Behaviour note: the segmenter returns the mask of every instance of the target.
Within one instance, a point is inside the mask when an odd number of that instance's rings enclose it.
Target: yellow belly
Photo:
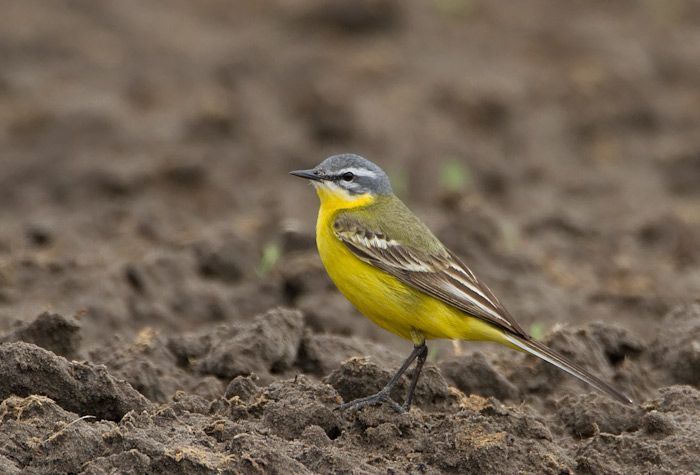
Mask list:
[[[360,260],[339,240],[335,236],[331,228],[331,214],[322,210],[317,225],[317,243],[319,254],[328,274],[342,294],[363,314],[379,326],[404,338],[411,340],[416,344],[422,340],[439,338],[494,341],[507,344],[500,330],[445,303],[407,285],[387,273]]]

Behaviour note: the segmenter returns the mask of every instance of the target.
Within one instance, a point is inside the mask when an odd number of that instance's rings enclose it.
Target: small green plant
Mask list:
[[[274,267],[282,256],[282,251],[281,247],[278,243],[273,241],[266,244],[263,249],[257,270],[257,274],[261,277],[265,277]]]
[[[532,337],[536,340],[541,340],[544,336],[545,332],[545,328],[543,324],[535,322],[535,323],[531,324],[529,328],[529,332]]]
[[[454,193],[464,192],[472,184],[472,176],[470,171],[465,164],[456,159],[451,159],[443,163],[440,169],[440,186],[443,191]]]

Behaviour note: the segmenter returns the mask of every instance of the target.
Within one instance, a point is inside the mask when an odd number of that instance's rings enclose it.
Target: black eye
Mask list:
[[[343,181],[349,182],[353,180],[355,176],[352,172],[345,172],[341,177]]]

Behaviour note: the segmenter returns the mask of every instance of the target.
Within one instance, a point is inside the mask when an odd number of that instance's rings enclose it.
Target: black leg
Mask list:
[[[419,374],[427,355],[427,347],[424,342],[423,344],[415,346],[412,352],[399,369],[392,377],[382,390],[373,395],[357,399],[341,405],[337,408],[342,411],[347,409],[356,410],[369,405],[373,405],[385,401],[389,402],[396,411],[403,412],[409,407]],[[409,392],[409,399],[407,399],[408,406],[405,408],[394,401],[390,398],[391,391],[416,358],[418,358],[418,363],[411,384]]]
[[[406,399],[402,407],[405,411],[409,411],[413,400],[414,394],[421,371],[426,360],[427,359],[428,351],[427,345],[423,344],[416,348],[421,348],[417,358],[416,366],[414,370],[409,388]]]

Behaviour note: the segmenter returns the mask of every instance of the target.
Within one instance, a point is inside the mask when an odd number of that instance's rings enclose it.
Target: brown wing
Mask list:
[[[472,316],[479,318],[520,337],[530,339],[528,335],[511,316],[486,285],[480,282],[469,268],[450,251],[441,246],[433,251],[422,251],[403,244],[382,231],[370,229],[355,220],[345,218],[334,222],[333,228],[336,236],[360,259],[392,275],[404,283],[459,309]]]

